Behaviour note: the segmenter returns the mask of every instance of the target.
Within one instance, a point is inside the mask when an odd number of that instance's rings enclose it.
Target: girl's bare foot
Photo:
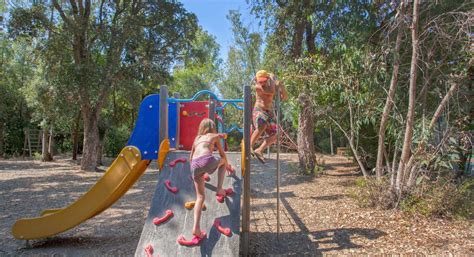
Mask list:
[[[225,196],[226,195],[226,191],[222,188],[220,189],[218,189],[216,193],[217,195],[221,195]]]
[[[195,229],[197,230],[193,230],[193,235],[198,237],[201,238],[206,235],[205,234],[205,233],[199,229]]]

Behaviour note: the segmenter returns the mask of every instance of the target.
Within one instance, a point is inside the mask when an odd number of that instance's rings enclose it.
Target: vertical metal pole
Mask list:
[[[216,103],[215,102],[213,99],[210,99],[209,102],[209,119],[210,119],[215,122]]]
[[[280,105],[280,94],[279,87],[277,87],[276,92],[276,104],[275,102],[276,110],[276,121],[277,125],[276,142],[276,175],[277,197],[277,239],[280,240],[280,162],[279,158],[280,152],[280,110],[281,112]]]
[[[251,113],[251,88],[249,84],[244,87],[244,127],[243,135],[244,139],[245,161],[244,167],[245,173],[243,181],[244,181],[243,190],[243,196],[242,219],[242,228],[243,256],[249,256],[249,250],[250,218],[250,159],[250,135]]]
[[[180,145],[179,146],[180,140],[180,107],[180,103],[176,103],[177,105],[177,114],[176,112],[177,118],[177,128],[175,140],[175,149],[179,151]],[[175,99],[179,99],[180,95],[180,93],[176,92],[172,94]]]
[[[162,85],[161,87],[160,85],[160,98],[159,102],[160,106],[159,121],[159,138],[158,147],[164,139],[168,138],[168,90],[166,85]]]

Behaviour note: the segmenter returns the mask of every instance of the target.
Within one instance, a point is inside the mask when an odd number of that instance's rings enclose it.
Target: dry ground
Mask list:
[[[252,199],[250,251],[253,255],[310,256],[327,255],[410,254],[474,256],[474,232],[472,223],[467,222],[430,219],[415,217],[398,212],[359,208],[349,196],[348,190],[354,187],[354,182],[358,175],[353,172],[354,168],[347,158],[324,156],[326,166],[325,175],[320,177],[302,176],[295,173],[296,164],[294,155],[283,155],[281,189],[280,219],[281,223],[280,240],[276,234],[276,211],[274,162],[270,161],[266,166],[254,165],[252,180]],[[10,230],[16,218],[37,216],[43,209],[62,207],[72,202],[84,193],[101,177],[102,173],[80,171],[77,164],[62,157],[56,157],[56,161],[51,163],[41,163],[37,161],[26,161],[0,160],[0,256],[133,256],[149,206],[157,179],[156,167],[155,163],[126,195],[105,212],[69,231],[48,239],[31,241],[31,245],[26,247],[25,242],[15,240],[11,235]]]

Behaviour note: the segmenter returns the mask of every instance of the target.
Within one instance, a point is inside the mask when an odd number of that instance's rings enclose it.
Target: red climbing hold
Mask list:
[[[187,159],[183,157],[184,158],[179,158],[174,160],[169,163],[170,168],[171,167],[175,167],[177,163],[186,163]]]
[[[171,185],[171,181],[169,180],[165,180],[165,185],[167,189],[173,193],[176,193],[180,190],[176,187],[172,187]]]
[[[216,194],[216,199],[219,203],[223,203],[225,199],[225,196],[224,195]]]
[[[209,174],[205,173],[204,172],[203,179],[207,182],[211,181],[210,180],[210,178]]]
[[[189,241],[185,239],[186,238],[182,235],[179,236],[177,240],[177,241],[180,245],[189,246],[196,246],[200,244],[202,240],[204,240],[206,237],[206,233],[203,231],[201,231],[201,236],[198,236],[194,235],[193,239]]]
[[[219,219],[215,219],[214,223],[214,227],[221,233],[229,237],[233,234],[232,233],[230,229],[231,228],[225,228],[221,226],[221,220]]]
[[[226,195],[227,196],[232,195],[234,192],[232,188],[227,188],[229,189],[225,189]]]
[[[145,248],[145,250],[147,257],[152,257],[153,253],[153,249],[152,245],[147,245]]]
[[[172,210],[166,210],[165,214],[163,217],[157,218],[159,217],[155,218],[154,218],[152,222],[156,225],[158,225],[170,219],[173,215],[173,214]]]

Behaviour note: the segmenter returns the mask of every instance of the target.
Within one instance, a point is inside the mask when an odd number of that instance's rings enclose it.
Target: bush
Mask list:
[[[400,209],[404,211],[419,213],[426,216],[447,217],[457,217],[470,219],[474,219],[474,178],[468,178],[461,182],[445,178],[440,178],[435,181],[424,181],[423,184],[418,186],[416,190],[409,194],[400,201]]]
[[[105,155],[109,157],[113,157],[117,156],[126,144],[128,140],[130,135],[130,130],[126,127],[121,127],[117,128],[113,127],[110,127],[107,132],[105,139],[104,146],[104,151]]]
[[[373,178],[366,179],[364,178],[358,178],[356,181],[356,188],[348,193],[356,200],[359,206],[364,207],[376,207],[384,209],[388,209],[393,208],[396,206],[397,197],[394,191],[390,189],[390,185],[388,179],[385,178],[379,181]]]
[[[388,179],[383,179],[380,181],[371,178],[367,179],[362,178],[356,179],[356,188],[348,193],[356,200],[359,206],[364,207],[375,207],[385,209],[394,208],[398,206],[402,211],[420,214],[431,217],[456,217],[470,219],[474,219],[474,178],[468,178],[463,181],[459,181],[445,177],[433,181],[427,180],[421,180],[415,189],[404,195],[399,199],[394,191],[390,189],[390,185]]]

